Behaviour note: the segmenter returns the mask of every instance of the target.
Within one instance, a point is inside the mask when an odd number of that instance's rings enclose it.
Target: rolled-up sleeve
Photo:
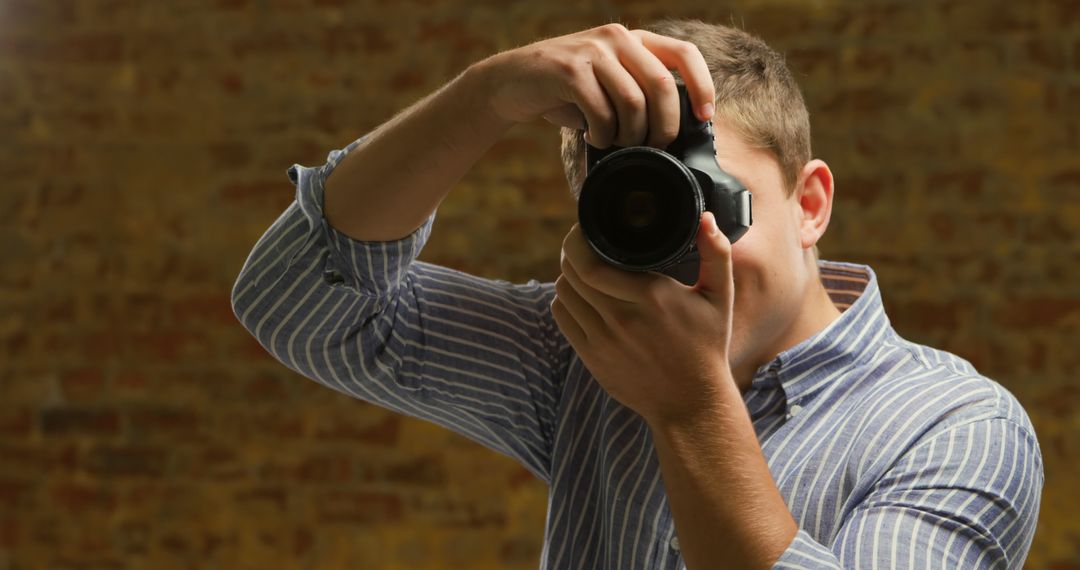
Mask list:
[[[330,249],[322,272],[329,283],[345,287],[363,295],[381,297],[393,295],[409,267],[428,240],[435,217],[435,211],[412,233],[397,240],[381,242],[376,241],[368,242],[353,239],[335,229],[326,219],[324,213],[325,182],[343,158],[366,140],[366,136],[351,143],[343,149],[331,151],[325,164],[318,167],[291,166],[286,173],[297,189],[296,201],[308,224],[309,232],[323,234]]]

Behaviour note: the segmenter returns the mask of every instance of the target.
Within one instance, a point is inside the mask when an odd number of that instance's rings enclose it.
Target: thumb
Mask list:
[[[700,272],[695,288],[711,301],[730,303],[733,287],[733,282],[731,260],[731,245],[729,240],[719,229],[712,212],[706,211],[702,216],[697,238],[697,247],[700,258]]]

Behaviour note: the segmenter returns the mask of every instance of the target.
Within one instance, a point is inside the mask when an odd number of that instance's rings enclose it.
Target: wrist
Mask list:
[[[656,410],[644,418],[646,422],[658,436],[679,438],[699,432],[703,427],[715,425],[719,422],[729,421],[741,412],[745,415],[745,404],[730,372],[722,370],[702,377],[702,389],[693,397],[693,401],[688,402],[676,409]]]
[[[498,76],[499,65],[504,53],[499,53],[474,63],[467,68],[462,74],[461,79],[466,95],[474,104],[476,118],[480,124],[501,134],[517,123],[514,120],[503,116],[498,112],[498,108],[495,102],[500,84]]]

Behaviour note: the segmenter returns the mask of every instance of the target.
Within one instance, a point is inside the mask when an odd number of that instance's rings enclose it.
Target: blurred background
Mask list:
[[[811,114],[815,155],[830,163],[838,184],[831,226],[820,246],[824,258],[870,264],[877,272],[894,327],[907,338],[957,353],[1011,390],[1025,406],[1037,429],[1047,471],[1041,518],[1027,568],[1080,569],[1080,385],[1080,286],[1080,118],[1080,4],[1074,0],[1004,1],[831,0],[487,2],[452,0],[0,0],[0,487],[0,569],[208,568],[535,569],[542,544],[546,488],[512,461],[442,429],[358,402],[296,375],[272,359],[236,321],[229,305],[230,288],[255,241],[294,198],[285,170],[293,163],[314,165],[487,55],[616,20],[630,26],[664,16],[700,18],[745,27],[785,54],[804,91]],[[558,250],[576,215],[558,157],[558,128],[542,122],[514,127],[445,201],[422,259],[492,278],[553,280],[558,275]]]

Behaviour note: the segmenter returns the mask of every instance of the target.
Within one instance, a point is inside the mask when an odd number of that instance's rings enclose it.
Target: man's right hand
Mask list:
[[[514,122],[529,122],[542,117],[555,124],[581,130],[588,120],[587,142],[599,148],[646,144],[663,150],[678,135],[680,114],[678,92],[671,70],[677,70],[685,82],[697,116],[704,121],[713,114],[701,108],[714,102],[714,86],[705,60],[693,44],[642,30],[629,30],[618,24],[610,24],[572,34],[553,38],[496,54],[473,64],[453,80],[379,126],[364,143],[345,156],[325,181],[324,215],[332,227],[358,241],[387,241],[399,239],[417,230],[454,186]]]
[[[571,34],[548,39],[494,55],[478,63],[486,72],[489,86],[488,107],[501,121],[528,122],[541,117],[557,125],[583,130],[587,119],[586,141],[596,147],[645,145],[663,149],[678,135],[680,114],[678,93],[671,69],[678,70],[687,87],[697,117],[702,120],[712,119],[715,88],[705,60],[694,44],[642,30],[629,30],[621,24],[613,23]]]

